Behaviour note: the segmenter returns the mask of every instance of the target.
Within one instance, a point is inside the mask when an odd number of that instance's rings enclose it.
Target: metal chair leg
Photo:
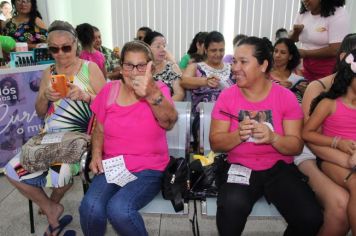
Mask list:
[[[29,212],[30,220],[31,234],[34,234],[35,232],[34,221],[33,208],[33,204],[31,200],[29,200]]]

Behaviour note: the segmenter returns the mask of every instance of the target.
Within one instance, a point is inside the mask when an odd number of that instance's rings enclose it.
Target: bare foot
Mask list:
[[[62,214],[64,210],[64,207],[60,204],[52,202],[47,212],[45,210],[44,212],[47,217],[47,219],[52,228],[57,228],[55,227],[59,226],[59,218]],[[47,235],[51,235],[49,231],[47,229],[46,234]],[[56,234],[51,234],[54,235]]]

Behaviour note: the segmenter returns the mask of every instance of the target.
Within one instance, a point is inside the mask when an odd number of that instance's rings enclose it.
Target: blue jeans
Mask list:
[[[121,187],[115,184],[108,184],[104,174],[95,176],[88,190],[83,199],[79,208],[81,226],[83,233],[87,236],[91,235],[96,236],[104,235],[106,230],[107,220],[111,223],[116,232],[122,236],[148,236],[142,216],[137,211],[146,205],[159,193],[161,184],[162,172],[151,170],[144,170],[144,171],[133,173],[137,178],[136,180],[129,183],[123,187]]]

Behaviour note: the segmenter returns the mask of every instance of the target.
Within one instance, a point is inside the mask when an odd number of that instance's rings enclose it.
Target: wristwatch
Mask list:
[[[163,97],[162,92],[155,100],[154,98],[152,105],[156,106],[161,104],[163,100]]]

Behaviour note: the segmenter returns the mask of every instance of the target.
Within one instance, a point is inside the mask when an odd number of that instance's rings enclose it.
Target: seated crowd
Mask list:
[[[225,38],[219,31],[200,32],[195,35],[187,52],[178,64],[167,48],[164,35],[147,27],[140,27],[134,41],[128,42],[119,50],[111,50],[102,46],[100,29],[85,22],[75,28],[67,22],[55,21],[47,28],[41,19],[35,0],[12,0],[15,11],[14,16],[2,24],[2,34],[15,37],[17,41],[28,42],[29,49],[46,42],[55,62],[43,74],[35,105],[38,116],[44,118],[44,132],[51,133],[73,130],[88,134],[91,127],[91,117],[96,115],[92,138],[92,156],[90,167],[95,176],[79,207],[81,227],[84,235],[105,235],[107,222],[111,223],[115,231],[121,235],[148,235],[139,210],[145,206],[159,193],[163,173],[169,161],[166,131],[173,127],[177,119],[174,101],[192,101],[192,131],[194,151],[198,152],[199,102],[215,102],[211,116],[210,145],[214,152],[227,153],[227,160],[221,168],[223,183],[219,186],[216,221],[219,234],[225,236],[241,235],[254,204],[262,196],[275,205],[287,224],[285,235],[345,235],[350,231],[356,235],[356,175],[352,174],[356,165],[356,35],[339,29],[337,24],[329,28],[336,31],[329,40],[324,34],[319,43],[309,42],[307,36],[313,14],[332,22],[334,14],[345,20],[340,4],[323,6],[324,2],[304,4],[291,33],[279,29],[274,45],[268,39],[238,34],[233,41],[234,53],[225,57]],[[7,178],[22,194],[37,204],[50,223],[44,235],[59,235],[72,220],[70,215],[63,215],[64,207],[60,201],[73,184],[73,176],[78,175],[78,164],[54,163],[46,171],[30,172],[23,168],[19,152],[5,167]],[[51,75],[62,74],[75,79],[67,84],[69,91],[64,98],[50,86]],[[297,40],[308,46],[297,49]],[[43,187],[53,188],[49,197]],[[64,235],[76,235],[73,231],[68,230]]]

